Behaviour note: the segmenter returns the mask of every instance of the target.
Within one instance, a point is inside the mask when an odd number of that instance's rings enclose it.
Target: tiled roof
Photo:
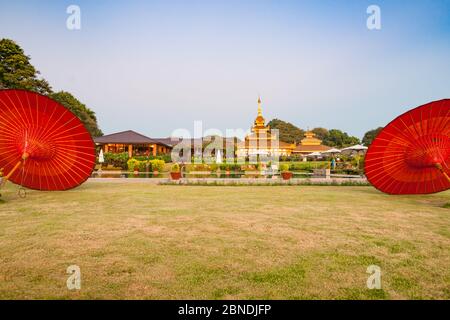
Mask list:
[[[303,145],[299,144],[294,150],[293,152],[296,153],[304,153],[321,152],[329,150],[331,147],[323,145]]]
[[[180,138],[174,137],[169,137],[165,138],[154,138],[152,139],[162,144],[164,144],[172,147],[179,143],[181,140]]]
[[[150,138],[146,136],[131,130],[105,135],[100,137],[94,138],[94,143],[105,144],[160,144],[164,145],[171,146],[167,144],[159,141],[155,139]]]

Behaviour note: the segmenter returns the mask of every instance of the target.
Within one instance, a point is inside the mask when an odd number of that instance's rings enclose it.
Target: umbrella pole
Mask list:
[[[19,168],[22,163],[22,161],[19,161],[9,173],[8,175],[4,177],[0,186],[3,187],[10,178],[15,171]]]
[[[22,164],[28,157],[29,155],[26,153],[25,152],[22,156],[22,160],[21,160],[18,162],[16,164],[13,168],[8,174],[8,175],[4,177],[0,186],[1,187],[3,187],[6,183],[11,177],[14,173],[16,171],[17,171]]]
[[[441,171],[442,174],[446,177],[449,182],[450,182],[450,178],[448,174],[444,171],[441,164],[440,163],[436,163],[435,165],[437,169]]]

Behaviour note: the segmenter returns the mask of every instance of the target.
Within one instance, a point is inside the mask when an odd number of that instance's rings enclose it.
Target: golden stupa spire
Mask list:
[[[254,122],[254,126],[252,127],[252,131],[255,132],[267,132],[269,128],[269,127],[265,125],[265,120],[263,116],[262,117],[261,99],[259,95],[258,99],[257,104],[258,102],[258,114]]]
[[[261,102],[261,98],[259,96],[258,98],[258,116],[262,116]]]

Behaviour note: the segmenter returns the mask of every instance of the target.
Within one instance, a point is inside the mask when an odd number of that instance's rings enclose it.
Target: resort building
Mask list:
[[[95,138],[94,139],[95,144],[100,147],[104,153],[110,152],[115,153],[120,153],[127,152],[130,158],[134,156],[153,155],[153,156],[170,153],[172,149],[172,145],[168,144],[165,139],[153,139],[131,130],[110,134]]]
[[[303,155],[307,155],[310,154],[314,152],[323,152],[328,150],[332,148],[331,147],[323,145],[321,140],[315,137],[315,135],[312,131],[308,131],[306,132],[305,133],[305,138],[301,140],[301,141],[296,147],[293,151],[293,154]]]
[[[266,156],[290,156],[295,148],[295,144],[287,143],[279,140],[277,136],[271,132],[270,126],[266,125],[264,117],[262,115],[261,100],[259,97],[258,102],[258,111],[257,116],[251,129],[251,134],[247,135],[244,140],[238,143],[236,153],[238,157],[255,156],[263,155]]]
[[[251,128],[251,133],[246,136],[244,140],[240,140],[237,138],[222,138],[223,147],[218,147],[223,150],[222,155],[225,156],[227,147],[231,147],[235,149],[235,155],[239,157],[260,156],[285,156],[298,155],[305,156],[314,152],[322,152],[332,148],[324,145],[321,140],[315,137],[315,134],[311,131],[307,131],[303,140],[297,145],[281,141],[278,137],[265,122],[265,118],[262,116],[261,99],[258,97],[258,104],[257,115]],[[196,157],[201,156],[204,152],[206,147],[215,141],[215,137],[211,136],[193,139],[186,139],[174,137],[162,138],[151,138],[131,130],[129,130],[94,138],[95,144],[102,149],[104,153],[110,152],[115,153],[122,153],[127,152],[130,158],[134,156],[143,156],[150,155],[154,156],[166,154],[170,154],[175,146],[182,142],[188,146],[192,157]],[[215,157],[215,150],[211,150],[211,155]]]

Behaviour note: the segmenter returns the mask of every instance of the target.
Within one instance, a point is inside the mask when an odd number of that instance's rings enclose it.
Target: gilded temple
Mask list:
[[[251,129],[251,133],[245,137],[246,138],[237,145],[237,154],[239,157],[246,156],[257,156],[261,155],[268,156],[289,156],[295,148],[295,144],[287,143],[279,140],[277,136],[271,131],[270,126],[266,125],[264,117],[262,116],[261,99],[258,97],[258,107],[257,116]]]
[[[306,131],[305,136],[293,151],[293,154],[303,155],[307,155],[316,152],[323,152],[328,150],[332,148],[330,147],[322,144],[322,142],[320,139],[316,138],[314,132],[310,131]]]

